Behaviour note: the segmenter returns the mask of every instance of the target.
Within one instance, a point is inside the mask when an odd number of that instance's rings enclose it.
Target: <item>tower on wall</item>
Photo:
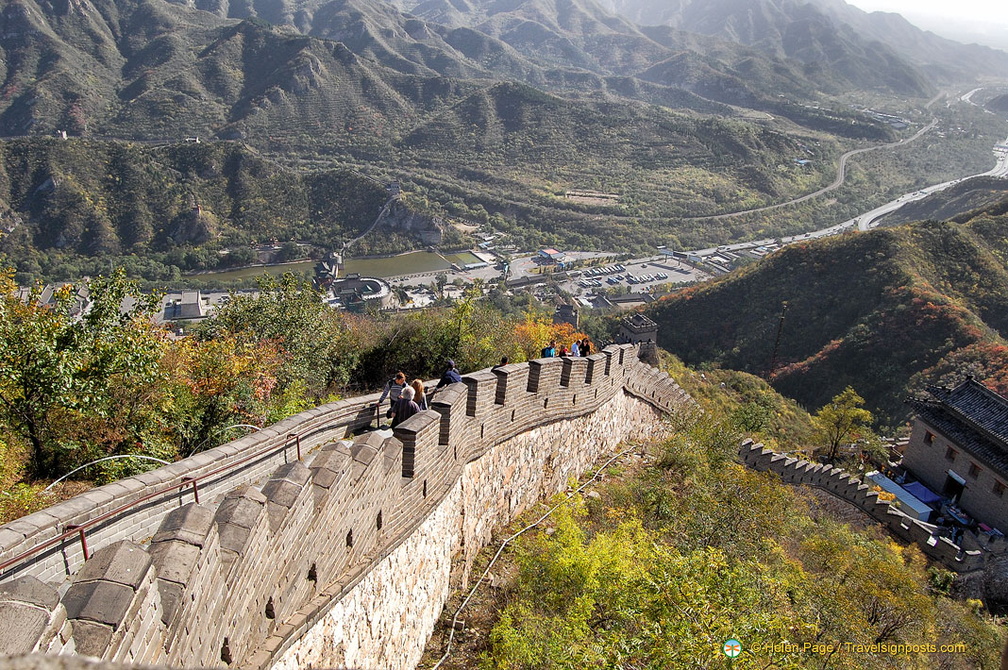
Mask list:
[[[639,359],[651,365],[658,365],[657,345],[658,324],[642,313],[635,313],[623,318],[621,322],[617,342],[635,344],[640,345]]]
[[[621,343],[626,343],[637,344],[650,342],[654,344],[657,340],[658,324],[642,313],[635,313],[623,318],[621,322],[618,341]]]
[[[565,323],[570,324],[576,331],[579,326],[579,312],[576,306],[565,302],[556,306],[555,312],[553,318],[553,324]]]

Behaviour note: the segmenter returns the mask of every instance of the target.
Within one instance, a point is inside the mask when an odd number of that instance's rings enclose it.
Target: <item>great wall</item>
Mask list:
[[[566,489],[569,481],[623,441],[649,438],[667,429],[662,416],[691,409],[692,401],[669,376],[639,361],[637,348],[622,344],[585,358],[542,359],[474,373],[435,395],[431,408],[398,425],[390,438],[372,431],[347,439],[372,423],[377,395],[353,398],[310,410],[243,438],[151,472],[111,483],[0,528],[0,656],[39,654],[82,656],[123,663],[178,667],[302,668],[307,667],[414,668],[448,597],[453,569],[464,576],[493,531],[544,497]]]
[[[1008,541],[1003,537],[993,538],[967,531],[958,545],[940,534],[937,526],[920,521],[905,514],[880,497],[877,489],[845,471],[828,464],[819,464],[775,452],[751,440],[744,440],[740,446],[739,457],[742,463],[755,470],[775,472],[786,483],[819,488],[859,508],[884,527],[893,535],[907,542],[916,544],[925,555],[959,574],[984,570],[992,561],[1008,554]]]
[[[662,417],[695,409],[693,401],[668,375],[642,362],[633,345],[618,345],[586,358],[543,359],[472,373],[435,396],[431,407],[388,432],[370,431],[377,394],[345,400],[307,411],[253,434],[145,474],[115,482],[0,527],[0,666],[17,656],[19,669],[48,667],[43,659],[59,656],[62,669],[76,657],[135,665],[295,669],[307,667],[415,668],[454,585],[464,583],[477,552],[491,540],[491,533],[544,497],[565,490],[570,481],[623,441],[648,439],[669,430]],[[903,514],[868,485],[843,470],[776,453],[748,439],[739,446],[739,461],[754,470],[774,472],[786,483],[819,488],[858,507],[895,536],[918,545],[927,556],[962,574],[980,571],[1008,553],[1008,541],[966,534],[957,546],[934,527]]]

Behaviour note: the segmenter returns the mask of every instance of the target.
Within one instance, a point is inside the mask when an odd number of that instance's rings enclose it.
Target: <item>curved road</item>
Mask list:
[[[1008,151],[997,152],[996,165],[988,172],[961,178],[923,188],[914,192],[905,194],[894,200],[857,217],[824,229],[803,234],[779,238],[779,243],[786,244],[805,239],[830,236],[851,228],[856,227],[864,232],[877,225],[876,221],[886,214],[898,209],[908,202],[922,199],[935,192],[943,190],[968,179],[985,176],[1008,177]],[[777,242],[778,238],[768,238],[768,239],[724,245],[720,247],[697,250],[689,252],[700,256],[706,256],[722,250],[735,251],[770,245]],[[1008,138],[1003,144],[1008,145]]]
[[[812,199],[839,188],[845,182],[847,161],[853,156],[881,149],[897,147],[913,141],[932,129],[938,124],[936,117],[926,126],[910,137],[895,142],[852,150],[841,155],[838,164],[838,169],[836,178],[831,184],[816,191],[782,203],[717,215],[681,217],[688,220],[714,220],[741,216],[746,214],[769,211],[789,206]]]

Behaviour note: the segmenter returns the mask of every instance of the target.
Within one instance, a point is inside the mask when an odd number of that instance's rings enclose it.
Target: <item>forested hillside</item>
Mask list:
[[[96,141],[47,139],[0,142],[0,220],[0,249],[26,278],[46,276],[67,279],[93,271],[86,259],[94,259],[107,270],[109,258],[129,265],[132,273],[154,281],[177,279],[178,272],[250,263],[249,244],[296,240],[332,250],[370,226],[388,195],[382,185],[348,170],[293,171],[280,166],[239,143],[189,143],[161,147]],[[225,257],[217,252],[237,248]]]
[[[901,400],[925,384],[973,374],[1001,392],[1008,391],[1008,353],[1003,336],[1008,333],[1008,244],[1003,234],[1006,214],[978,214],[964,223],[921,223],[790,245],[764,261],[713,283],[692,287],[660,301],[647,311],[660,325],[659,343],[692,364],[706,363],[768,375],[775,388],[809,407],[818,407],[849,385],[862,394],[883,423],[898,422],[907,415]]]

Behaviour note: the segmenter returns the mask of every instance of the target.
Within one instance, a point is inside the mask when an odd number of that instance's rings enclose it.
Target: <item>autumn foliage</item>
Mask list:
[[[908,415],[903,400],[929,383],[953,381],[970,373],[997,389],[1006,389],[1007,375],[1004,335],[1008,333],[1008,239],[1002,235],[1008,216],[980,216],[966,223],[923,223],[794,244],[721,280],[683,290],[649,308],[648,314],[660,324],[659,344],[694,365],[708,364],[760,374],[781,392],[808,407],[821,407],[849,385],[857,389],[880,424],[894,425]]]
[[[353,395],[379,388],[396,369],[424,379],[438,378],[448,357],[463,371],[489,367],[506,355],[513,363],[536,357],[551,339],[564,346],[584,336],[566,324],[553,324],[548,315],[531,310],[517,316],[506,316],[472,292],[452,307],[385,316],[360,316],[330,309],[310,285],[291,275],[262,279],[258,294],[235,294],[215,315],[179,339],[151,321],[156,297],[143,295],[121,274],[92,280],[87,286],[91,307],[81,314],[76,296],[85,286],[65,285],[47,302],[38,290],[28,296],[18,296],[10,272],[0,275],[0,441],[7,465],[3,477],[6,489],[19,480],[50,479],[101,457],[137,455],[169,461],[195,453],[342,395]],[[123,458],[93,466],[79,475],[99,482],[151,468],[156,461]]]

